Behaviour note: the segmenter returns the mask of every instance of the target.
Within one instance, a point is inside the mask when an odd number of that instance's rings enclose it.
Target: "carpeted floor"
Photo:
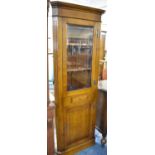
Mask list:
[[[81,152],[74,154],[77,155],[107,155],[107,145],[105,144],[106,145],[101,144],[101,139],[102,137],[100,133],[96,130],[95,133],[95,138],[96,144],[93,146],[81,151]]]

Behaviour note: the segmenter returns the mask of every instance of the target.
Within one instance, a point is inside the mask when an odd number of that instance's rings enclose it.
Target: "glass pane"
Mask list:
[[[68,25],[67,28],[67,90],[74,90],[78,89],[87,88],[91,86],[91,78],[92,64],[92,60],[93,40],[93,27],[80,26],[72,25]]]

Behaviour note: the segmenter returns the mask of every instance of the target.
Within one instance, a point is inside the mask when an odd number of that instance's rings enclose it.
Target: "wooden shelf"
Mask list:
[[[68,52],[68,58],[75,57],[77,58],[82,56],[89,57],[93,55],[90,53],[91,54],[84,52],[79,53],[81,54],[74,53],[76,54],[71,54],[71,52]]]
[[[91,70],[91,68],[70,68],[72,69],[68,69],[67,72],[71,72],[84,71]]]
[[[90,47],[88,46],[92,47],[92,45],[85,44],[75,43],[70,43],[66,45],[71,46],[87,46]]]

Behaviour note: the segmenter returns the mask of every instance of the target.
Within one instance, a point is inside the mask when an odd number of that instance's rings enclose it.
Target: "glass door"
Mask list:
[[[67,24],[67,68],[67,91],[75,90],[80,89],[87,88],[91,87],[91,82],[92,66],[92,62],[93,42],[93,34],[94,30],[93,26],[82,26],[71,24]]]
[[[97,91],[97,86],[95,82],[97,78],[97,57],[98,59],[97,52],[97,38],[96,31],[98,27],[96,22],[85,20],[75,19],[69,18],[65,18],[62,25],[63,29],[62,34],[63,37],[62,44],[63,45],[59,44],[60,48],[62,45],[62,54],[63,52],[62,59],[63,60],[62,67],[62,80],[63,80],[62,84],[63,88],[62,92],[61,103],[63,111],[63,117],[65,130],[64,131],[65,138],[64,139],[65,143],[65,147],[76,146],[82,141],[87,143],[88,139],[92,139],[94,134],[95,122],[95,107]],[[60,37],[60,41],[62,36],[57,36]]]

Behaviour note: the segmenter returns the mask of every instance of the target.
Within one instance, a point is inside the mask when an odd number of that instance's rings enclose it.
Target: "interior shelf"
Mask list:
[[[91,70],[91,68],[70,68],[72,69],[67,69],[67,72],[71,72],[84,71]]]
[[[92,47],[92,45],[86,44],[74,43],[69,43],[66,45],[71,46],[83,46]]]

